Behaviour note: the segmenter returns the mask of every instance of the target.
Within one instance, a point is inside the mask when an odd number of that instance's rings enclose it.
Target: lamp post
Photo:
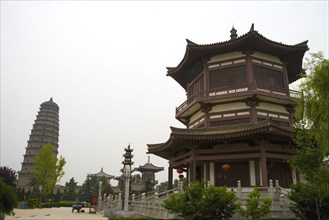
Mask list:
[[[99,185],[98,200],[98,211],[101,211],[102,195],[101,197],[102,184],[102,181],[99,181]]]
[[[39,209],[41,207],[42,197],[42,185],[39,185],[40,198],[39,199]]]

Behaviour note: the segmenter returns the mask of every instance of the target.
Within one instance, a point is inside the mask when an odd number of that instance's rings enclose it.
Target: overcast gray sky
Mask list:
[[[82,185],[87,173],[96,173],[103,167],[105,172],[114,175],[120,175],[122,156],[129,143],[133,149],[135,167],[147,163],[147,144],[166,142],[170,134],[170,126],[183,127],[181,123],[175,120],[175,107],[185,101],[185,91],[171,78],[166,76],[166,66],[177,66],[185,54],[186,38],[201,44],[215,43],[228,40],[233,24],[240,36],[249,31],[253,22],[258,32],[271,40],[288,44],[296,44],[309,39],[310,52],[322,51],[328,59],[328,1],[229,1],[98,1],[1,1],[1,145],[0,166],[8,166],[19,172],[29,136],[41,103],[53,98],[60,108],[60,122],[59,153],[67,159],[66,174],[60,183],[64,183],[72,177]],[[151,162],[158,166],[165,166],[165,171],[158,173],[157,177],[161,182],[167,179],[167,161],[151,154]]]

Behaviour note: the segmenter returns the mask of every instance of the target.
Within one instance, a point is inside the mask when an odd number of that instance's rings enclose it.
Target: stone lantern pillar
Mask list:
[[[133,165],[132,158],[133,157],[132,152],[133,151],[130,147],[130,145],[128,145],[128,148],[125,148],[125,154],[123,155],[125,159],[124,160],[122,163],[124,164],[123,170],[123,174],[124,192],[124,205],[123,210],[124,212],[128,212],[129,200],[130,188],[131,172],[132,172],[131,167],[132,163]]]

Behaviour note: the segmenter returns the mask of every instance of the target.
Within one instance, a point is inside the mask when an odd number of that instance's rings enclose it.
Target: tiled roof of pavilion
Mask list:
[[[209,141],[228,141],[232,140],[239,139],[254,137],[260,135],[269,135],[284,137],[291,140],[295,135],[293,128],[279,126],[273,123],[271,119],[270,119],[255,123],[250,123],[234,125],[229,125],[212,127],[204,128],[194,128],[188,129],[171,127],[171,133],[170,137],[167,142],[159,144],[148,144],[148,152],[162,157],[168,159],[169,153],[172,149],[182,148],[187,145],[193,143]]]
[[[103,177],[103,176],[110,179],[114,178],[116,176],[108,174],[103,171],[103,168],[101,168],[101,171],[97,173],[93,174],[90,174],[90,176]]]
[[[309,49],[307,45],[307,41],[293,45],[288,45],[270,40],[254,30],[253,25],[249,32],[235,39],[230,39],[230,40],[217,43],[207,44],[197,44],[187,39],[187,44],[185,54],[182,60],[177,67],[167,67],[167,75],[173,77],[182,87],[186,89],[186,86],[190,79],[187,72],[192,66],[195,63],[204,59],[210,58],[215,55],[236,51],[257,51],[270,54],[278,57],[287,62],[287,68],[289,83],[290,83],[298,79],[302,69],[302,60],[305,52]]]
[[[151,171],[156,172],[163,171],[164,169],[164,167],[158,167],[154,165],[150,162],[150,158],[149,158],[147,163],[142,166],[137,167],[139,168],[134,168],[134,171],[141,171],[139,172],[147,171]]]

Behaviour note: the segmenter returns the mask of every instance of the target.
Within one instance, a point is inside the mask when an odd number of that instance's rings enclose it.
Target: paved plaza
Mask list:
[[[14,220],[12,219],[27,220],[33,219],[36,220],[60,220],[58,219],[65,220],[77,219],[86,220],[98,220],[102,219],[103,220],[108,219],[101,214],[99,213],[93,214],[89,214],[89,208],[84,208],[85,212],[84,214],[83,212],[77,213],[76,211],[72,214],[72,209],[69,207],[62,207],[60,208],[54,208],[32,209],[16,209],[14,210],[15,214],[14,216],[6,216],[5,220]]]

